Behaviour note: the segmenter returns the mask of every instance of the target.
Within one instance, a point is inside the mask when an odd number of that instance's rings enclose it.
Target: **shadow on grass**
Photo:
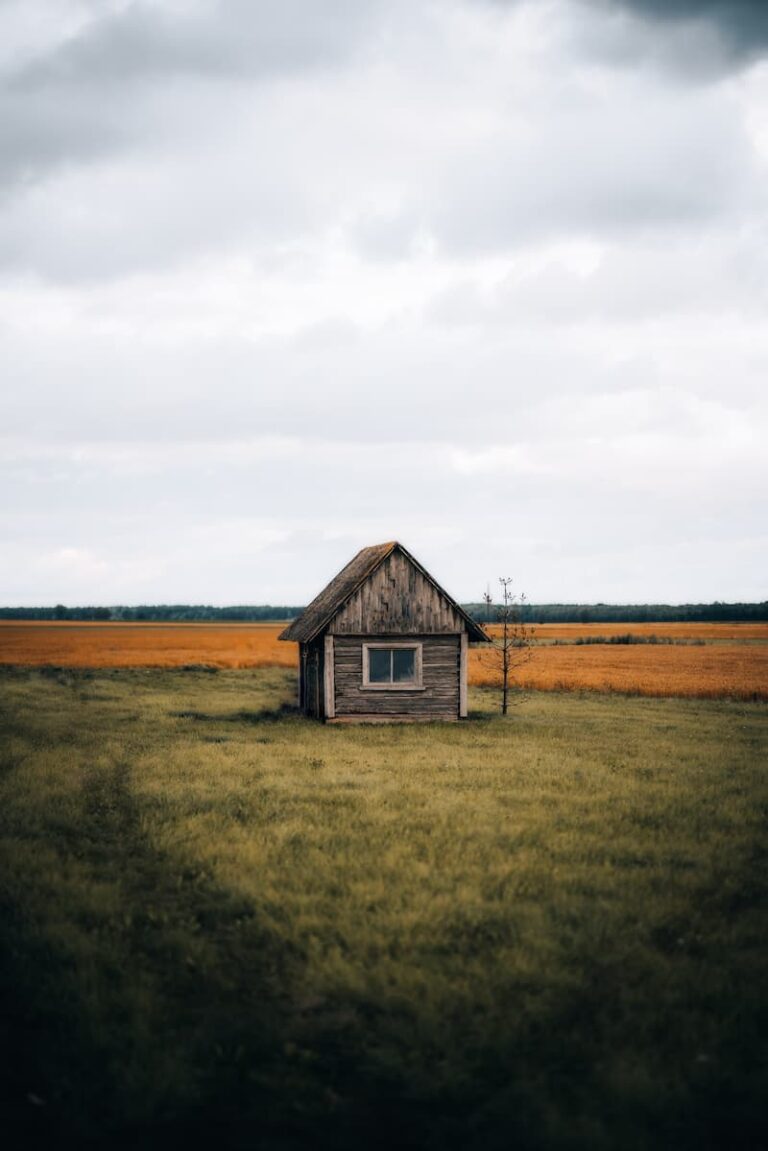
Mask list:
[[[285,719],[296,718],[301,714],[296,704],[282,703],[277,707],[252,710],[248,709],[240,709],[233,712],[221,713],[210,713],[194,709],[174,710],[167,713],[170,717],[202,722],[259,724],[276,722]]]
[[[204,870],[156,852],[142,830],[142,811],[131,793],[129,766],[119,763],[87,774],[72,839],[65,839],[68,867],[76,859],[87,883],[110,881],[119,886],[119,906],[106,918],[63,887],[59,904],[48,908],[48,923],[20,906],[7,905],[0,971],[4,1005],[3,1051],[12,1054],[5,1090],[4,1127],[17,1131],[25,1148],[64,1146],[151,1151],[185,1146],[293,1151],[401,1148],[541,1151],[615,1148],[754,1148],[762,1116],[759,1090],[752,1076],[757,1030],[735,1006],[719,1050],[733,1059],[727,1070],[692,1046],[680,1082],[666,1094],[656,1092],[617,1014],[626,1009],[626,989],[650,977],[643,957],[625,962],[597,948],[568,956],[569,978],[559,985],[513,982],[495,989],[493,1013],[471,995],[445,996],[440,1017],[430,1018],[417,1000],[374,998],[358,987],[335,999],[294,995],[307,960],[284,940],[262,926],[248,901],[212,882]],[[419,961],[440,980],[445,957],[429,947]],[[669,1061],[669,1036],[658,1034],[659,1056]],[[676,949],[684,925],[673,923],[667,933]],[[475,942],[457,944],[476,964]],[[58,824],[54,806],[43,813],[51,828]]]
[[[291,1127],[290,1114],[282,1115],[285,1092],[275,1091],[275,1076],[280,1079],[284,973],[294,958],[285,942],[264,929],[247,902],[215,885],[203,872],[186,869],[154,850],[142,830],[140,813],[130,794],[128,765],[118,764],[109,770],[93,770],[86,781],[75,822],[64,828],[55,807],[35,813],[53,828],[58,825],[61,867],[67,872],[77,860],[84,895],[89,884],[117,885],[118,903],[105,915],[62,884],[58,900],[36,914],[11,900],[3,902],[0,989],[3,1004],[1,1042],[10,1065],[3,1085],[4,1129],[16,1131],[24,1146],[52,1146],[167,1147],[169,1134],[192,1145],[202,1131],[238,1121],[238,1115],[258,1116],[258,1131],[271,1138]]]

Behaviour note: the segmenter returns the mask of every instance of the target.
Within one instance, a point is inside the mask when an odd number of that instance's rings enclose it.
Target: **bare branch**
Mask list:
[[[484,651],[481,657],[484,664],[496,672],[501,693],[501,713],[507,715],[515,674],[531,659],[534,640],[534,629],[524,621],[525,595],[517,596],[511,591],[512,577],[498,577],[501,588],[501,600],[495,610],[495,629],[493,633],[489,631],[491,646]],[[489,619],[492,600],[489,589],[483,596]]]

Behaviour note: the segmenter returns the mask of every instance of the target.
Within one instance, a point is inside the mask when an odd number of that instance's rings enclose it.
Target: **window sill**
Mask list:
[[[403,685],[393,684],[363,684],[360,689],[362,692],[408,692],[415,693],[422,692],[426,690],[424,686],[408,684]]]

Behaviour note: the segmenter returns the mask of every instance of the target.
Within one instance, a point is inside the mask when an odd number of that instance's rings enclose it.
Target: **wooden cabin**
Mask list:
[[[278,638],[299,643],[299,707],[308,715],[331,722],[459,720],[467,715],[467,655],[469,643],[489,642],[484,632],[400,543],[390,542],[363,548]]]

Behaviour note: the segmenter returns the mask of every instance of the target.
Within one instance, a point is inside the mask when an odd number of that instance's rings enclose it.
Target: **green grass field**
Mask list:
[[[501,720],[492,697],[475,692],[467,724],[326,728],[292,714],[293,676],[280,671],[137,671],[0,673],[2,772],[0,778],[3,1046],[10,1067],[4,1086],[4,1130],[19,1129],[25,1145],[167,1148],[181,1144],[266,1149],[415,1147],[427,1149],[757,1149],[765,1136],[766,936],[766,705],[551,694],[534,696]]]

